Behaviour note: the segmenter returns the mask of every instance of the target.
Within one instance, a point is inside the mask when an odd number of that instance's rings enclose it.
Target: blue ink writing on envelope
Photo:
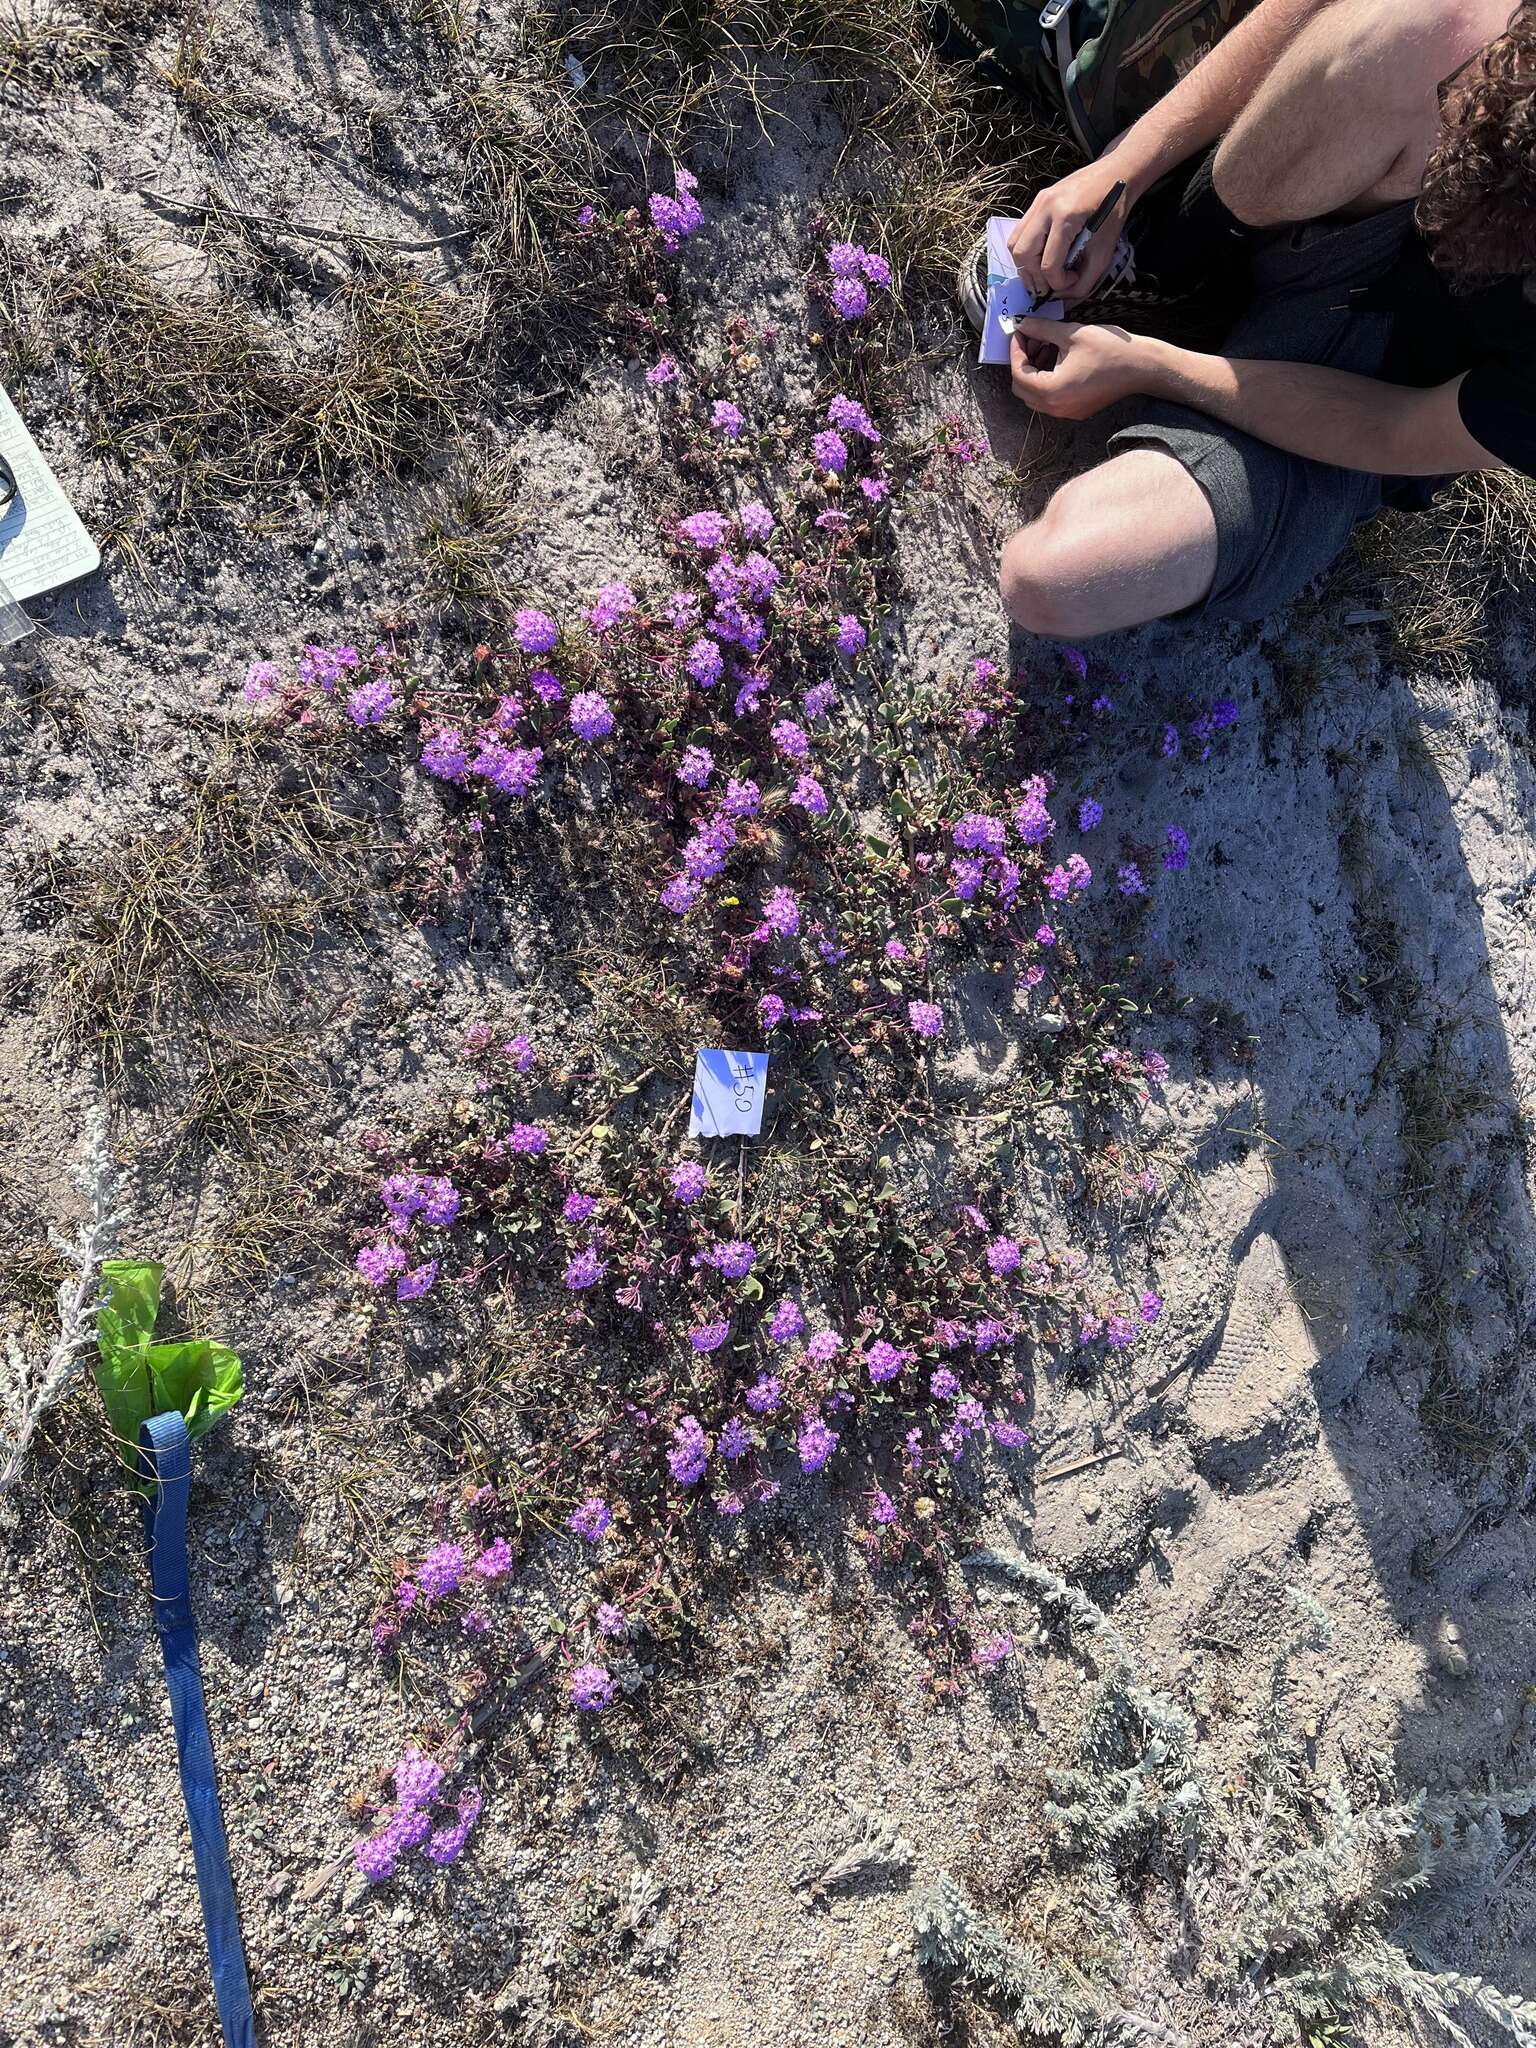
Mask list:
[[[725,1049],[700,1049],[696,1055],[689,1133],[694,1136],[759,1135],[767,1093],[768,1053]]]

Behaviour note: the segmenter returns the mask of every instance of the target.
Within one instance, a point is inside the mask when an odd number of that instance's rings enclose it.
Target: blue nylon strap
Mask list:
[[[140,1429],[140,1468],[153,1489],[143,1511],[156,1623],[161,1644],[211,1970],[225,2048],[255,2048],[254,2019],[226,1839],[221,1816],[191,1602],[187,1546],[190,1446],[184,1418],[175,1411],[147,1420]]]

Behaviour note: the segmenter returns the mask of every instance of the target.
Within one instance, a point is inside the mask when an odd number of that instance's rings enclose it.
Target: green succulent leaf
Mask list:
[[[137,1453],[140,1426],[149,1418],[175,1408],[183,1415],[191,1438],[202,1436],[221,1413],[235,1405],[244,1390],[241,1358],[228,1345],[204,1338],[155,1343],[154,1334],[164,1268],[151,1262],[111,1259],[102,1265],[107,1294],[98,1316],[98,1361],[95,1375],[124,1466],[138,1485]]]

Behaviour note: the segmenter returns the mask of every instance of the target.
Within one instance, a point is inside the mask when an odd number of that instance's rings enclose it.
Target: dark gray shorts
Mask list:
[[[1386,503],[1390,480],[1294,456],[1182,405],[1151,401],[1135,421],[1110,436],[1111,453],[1139,447],[1163,448],[1176,457],[1203,487],[1215,513],[1219,550],[1213,586],[1204,602],[1183,615],[1255,621],[1288,602],[1335,560],[1354,528]],[[1365,375],[1380,373],[1391,331],[1392,311],[1373,301],[1372,289],[1390,272],[1411,230],[1411,202],[1357,222],[1307,225],[1262,246],[1255,257],[1252,300],[1221,346],[1230,356],[1317,364]]]

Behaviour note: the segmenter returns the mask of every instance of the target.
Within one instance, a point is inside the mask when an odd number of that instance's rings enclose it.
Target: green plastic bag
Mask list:
[[[152,1262],[113,1259],[104,1261],[101,1270],[106,1296],[98,1315],[98,1358],[96,1378],[122,1461],[134,1483],[143,1486],[138,1467],[139,1428],[146,1419],[176,1408],[183,1415],[191,1439],[203,1435],[222,1412],[232,1407],[244,1393],[241,1358],[225,1344],[202,1338],[157,1343],[154,1338],[165,1268]]]

